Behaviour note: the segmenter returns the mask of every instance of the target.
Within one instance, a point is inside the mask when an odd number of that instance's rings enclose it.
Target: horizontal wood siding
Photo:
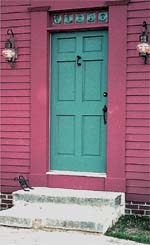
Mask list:
[[[30,162],[31,134],[30,130],[31,126],[31,112],[30,114],[31,106],[31,81],[30,72],[31,68],[30,57],[31,51],[30,47],[31,39],[31,22],[30,13],[26,10],[30,5],[30,0],[22,0],[24,1],[16,0],[14,1],[2,0],[1,15],[1,48],[3,48],[5,44],[7,29],[10,28],[13,30],[15,36],[16,44],[18,48],[18,57],[15,69],[11,69],[9,65],[2,56],[1,63],[1,111],[1,119],[0,121],[1,137],[1,191],[6,192],[10,192],[16,190],[18,187],[18,183],[14,181],[14,177],[21,175],[23,175],[28,178],[28,176],[30,169]]]
[[[11,69],[8,63],[1,56],[1,101],[0,114],[1,118],[0,122],[1,140],[1,165],[0,172],[2,192],[14,191],[18,186],[13,177],[20,175],[24,175],[27,179],[30,171],[31,149],[31,65],[30,61],[31,47],[31,24],[30,13],[26,10],[31,4],[32,0],[1,0],[1,40],[0,44],[2,49],[5,43],[7,29],[12,28],[15,35],[16,45],[18,48],[18,57],[15,70]],[[145,65],[143,59],[139,57],[136,48],[139,37],[143,29],[142,26],[143,20],[150,24],[150,4],[149,0],[131,0],[128,5],[127,48],[127,64],[126,97],[126,186],[127,200],[132,201],[142,201],[147,202],[150,191],[150,57],[149,64]]]
[[[126,127],[126,184],[127,200],[132,201],[146,201],[150,200],[150,59],[149,60],[149,64],[144,65],[144,60],[140,57],[138,55],[136,48],[139,38],[139,36],[143,30],[142,25],[143,21],[147,21],[148,25],[150,22],[150,4],[149,0],[131,0],[128,6],[128,22],[127,45],[127,90],[126,94],[127,98]]]

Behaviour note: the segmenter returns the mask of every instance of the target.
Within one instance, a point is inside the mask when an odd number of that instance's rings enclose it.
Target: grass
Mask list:
[[[105,235],[119,238],[129,240],[135,241],[141,243],[145,243],[150,244],[150,218],[148,217],[133,216],[125,215],[127,216],[122,216],[115,225],[114,225],[107,231]]]

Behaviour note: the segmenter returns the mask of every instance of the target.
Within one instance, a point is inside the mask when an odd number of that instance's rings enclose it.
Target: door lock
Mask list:
[[[78,66],[81,66],[81,62],[80,59],[81,61],[81,56],[77,55],[76,60]]]

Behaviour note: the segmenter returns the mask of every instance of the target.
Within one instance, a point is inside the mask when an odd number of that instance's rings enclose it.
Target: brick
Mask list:
[[[146,203],[144,202],[145,203],[141,202],[132,201],[132,204],[144,205]]]
[[[127,205],[131,205],[133,203],[130,201],[126,201],[125,205],[126,204]]]
[[[3,203],[7,204],[11,204],[12,202],[12,200],[3,199],[2,202]]]
[[[150,216],[150,211],[146,211],[146,213],[145,214],[149,216]]]
[[[139,206],[137,205],[126,205],[126,208],[131,209],[138,209]]]
[[[1,199],[6,199],[6,195],[2,194],[0,196]]]
[[[13,198],[12,195],[8,195],[7,197],[8,199],[12,199]]]
[[[150,206],[139,206],[139,209],[148,210],[150,210]]]
[[[14,207],[12,206],[14,205],[9,205],[8,203],[8,208]]]
[[[131,210],[127,209],[125,209],[125,214],[131,214]]]
[[[6,208],[8,206],[5,204],[0,204],[0,208]]]
[[[132,210],[132,214],[143,215],[144,215],[144,210]]]

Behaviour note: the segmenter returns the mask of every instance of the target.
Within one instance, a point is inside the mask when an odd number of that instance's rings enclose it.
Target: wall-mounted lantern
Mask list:
[[[17,48],[15,47],[15,43],[14,34],[12,30],[13,29],[8,29],[7,32],[7,37],[8,37],[6,41],[5,42],[5,47],[2,51],[2,55],[5,57],[6,61],[10,63],[12,69],[13,68],[15,67],[15,61],[17,58]]]
[[[147,27],[147,23],[145,20],[143,23],[144,30],[140,36],[139,39],[140,43],[137,45],[137,49],[139,53],[139,57],[140,56],[144,58],[144,64],[147,64],[147,60],[149,55],[150,55],[150,44],[148,38],[149,40]]]

